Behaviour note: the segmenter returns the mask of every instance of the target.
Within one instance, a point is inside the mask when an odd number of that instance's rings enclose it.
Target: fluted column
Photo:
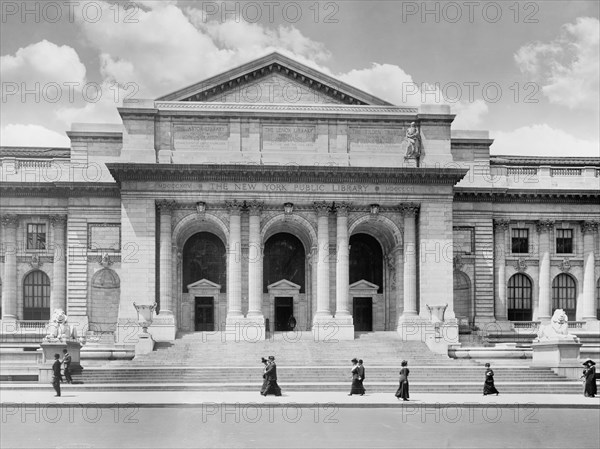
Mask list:
[[[260,230],[261,211],[263,202],[253,201],[248,205],[249,211],[249,242],[248,265],[248,297],[249,301],[247,317],[257,318],[263,320],[262,304],[263,282],[263,257]]]
[[[392,252],[392,256],[394,259],[394,270],[396,290],[396,321],[398,322],[402,316],[401,311],[404,307],[403,300],[404,267],[404,256],[402,248],[399,244]]]
[[[506,231],[509,226],[510,220],[500,219],[493,222],[495,234],[494,239],[495,283],[495,319],[501,321],[508,321],[508,316],[507,312],[506,279]]]
[[[595,293],[595,235],[598,229],[599,222],[585,221],[581,223],[581,228],[583,236],[584,256],[583,292],[583,308],[582,319],[588,322],[593,321],[597,321],[597,309],[598,305]]]
[[[242,277],[241,266],[242,262],[241,251],[241,209],[243,205],[235,200],[226,202],[226,205],[229,210],[229,233],[228,266],[227,281],[228,279],[228,307],[227,318],[233,318],[242,317],[241,289]]]
[[[404,217],[404,268],[403,266],[404,284],[403,288],[404,296],[404,308],[401,320],[405,321],[417,318],[419,315],[417,308],[417,258],[416,251],[417,247],[416,234],[416,216],[419,209],[419,205],[410,204],[402,205],[402,210]]]
[[[173,300],[172,296],[173,292],[172,284],[173,280],[172,273],[172,212],[176,205],[175,201],[163,200],[156,203],[160,212],[160,244],[159,248],[160,268],[160,273],[159,277],[160,285],[159,295],[160,299],[160,315],[173,315]]]
[[[17,320],[17,265],[16,261],[17,251],[17,235],[18,217],[15,215],[2,215],[3,235],[4,257],[4,272],[2,290],[2,320]]]
[[[348,225],[348,212],[350,205],[349,203],[336,203],[337,225],[337,243],[336,278],[336,309],[335,318],[347,318],[351,320],[349,309],[349,248]]]
[[[67,217],[63,215],[54,215],[49,217],[53,228],[53,243],[54,247],[53,270],[52,286],[50,296],[50,308],[52,314],[56,309],[61,309],[66,312],[66,248],[66,241],[65,228]]]
[[[329,215],[331,208],[328,202],[315,202],[314,206],[317,212],[318,220],[318,228],[317,237],[318,243],[317,266],[317,311],[314,319],[331,318],[329,299]]]
[[[537,314],[536,320],[545,321],[550,320],[552,314],[552,310],[550,276],[550,230],[554,227],[554,222],[550,220],[541,220],[535,225],[539,234],[539,294]]]

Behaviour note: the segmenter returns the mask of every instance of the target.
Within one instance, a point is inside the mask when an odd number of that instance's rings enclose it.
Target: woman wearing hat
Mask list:
[[[364,395],[365,391],[362,385],[361,381],[359,364],[358,363],[358,359],[354,358],[350,361],[354,364],[351,370],[352,379],[351,390],[348,395],[351,396],[354,394]]]
[[[498,395],[499,393],[494,384],[494,372],[490,367],[490,363],[485,364],[486,369],[485,374],[485,378],[483,390],[483,395],[495,394]]]
[[[400,401],[401,397],[404,401],[409,401],[409,385],[408,380],[409,370],[407,367],[407,361],[403,360],[401,363],[401,369],[399,373],[400,374],[399,383],[399,387],[395,395]]]
[[[583,377],[585,378],[584,389],[584,396],[594,398],[597,393],[596,376],[595,362],[588,360],[582,364],[587,368],[583,372]]]
[[[268,356],[268,362],[265,368],[266,382],[266,388],[262,394],[265,396],[272,394],[276,396],[281,396],[281,390],[277,383],[277,374],[275,360],[274,356]]]

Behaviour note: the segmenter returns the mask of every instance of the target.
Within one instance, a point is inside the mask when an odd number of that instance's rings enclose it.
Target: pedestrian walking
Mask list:
[[[263,394],[265,396],[272,394],[276,396],[282,396],[281,389],[278,385],[277,380],[277,373],[275,360],[274,356],[268,356],[268,363],[265,368],[266,379],[267,381],[265,390]]]
[[[364,363],[362,359],[359,359],[358,364],[358,369],[359,379],[361,391],[362,391],[361,396],[365,394],[366,392],[364,386],[365,372]]]
[[[265,393],[267,389],[268,380],[267,379],[267,372],[268,360],[263,357],[260,359],[264,366],[263,373],[262,378],[263,376],[263,383],[260,392],[261,395],[265,395]]]
[[[483,391],[483,396],[493,394],[499,395],[499,391],[496,388],[494,382],[494,372],[490,367],[490,363],[486,363],[485,366],[486,367],[484,384]]]
[[[353,364],[351,371],[352,381],[351,386],[351,390],[348,396],[352,396],[354,394],[364,395],[364,388],[362,388],[360,380],[359,367],[358,361],[355,357],[351,361]]]
[[[72,384],[72,377],[70,368],[72,361],[72,359],[70,355],[67,350],[68,349],[63,349],[63,360],[62,362],[64,366],[64,375],[65,379],[68,384]]]
[[[52,383],[54,390],[55,388],[56,393],[55,397],[61,397],[61,389],[60,384],[62,380],[61,372],[61,368],[60,355],[55,353],[54,358],[54,362],[52,366],[53,376]]]
[[[584,384],[584,396],[593,398],[597,395],[596,372],[595,364],[592,360],[588,360],[582,364],[587,368],[583,370]]]
[[[405,401],[409,401],[409,381],[408,383],[409,370],[407,367],[408,363],[405,359],[401,363],[401,369],[399,373],[400,377],[399,378],[399,387],[395,394],[399,401],[401,399]]]

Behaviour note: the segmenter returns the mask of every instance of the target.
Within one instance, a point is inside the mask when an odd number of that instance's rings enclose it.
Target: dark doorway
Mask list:
[[[350,246],[349,263],[349,282],[352,284],[363,279],[374,284],[378,285],[378,293],[383,293],[383,252],[380,244],[375,238],[367,234],[359,233],[351,236],[349,242]]]
[[[195,297],[195,331],[214,331],[214,297]]]
[[[285,279],[294,283],[300,285],[300,293],[305,293],[305,269],[306,259],[304,246],[298,238],[291,234],[285,233],[278,233],[269,238],[265,243],[264,251],[263,274],[263,291],[268,293],[268,286],[280,280]]]
[[[275,331],[286,331],[291,330],[289,325],[290,319],[293,315],[293,297],[275,297]]]
[[[353,301],[353,317],[355,332],[369,331],[373,331],[373,322],[372,317],[373,311],[372,302],[372,298],[360,297],[355,297]]]
[[[208,232],[199,232],[190,237],[186,242],[183,249],[183,276],[182,289],[184,293],[187,293],[187,285],[202,279],[206,279],[221,285],[221,292],[226,292],[226,253],[225,246],[218,236]]]

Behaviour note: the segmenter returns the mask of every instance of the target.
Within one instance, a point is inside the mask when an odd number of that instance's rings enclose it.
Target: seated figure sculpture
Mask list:
[[[569,333],[568,326],[568,318],[563,309],[556,309],[551,319],[549,324],[540,326],[537,341],[558,340],[562,340],[577,341],[577,337],[574,335]]]

